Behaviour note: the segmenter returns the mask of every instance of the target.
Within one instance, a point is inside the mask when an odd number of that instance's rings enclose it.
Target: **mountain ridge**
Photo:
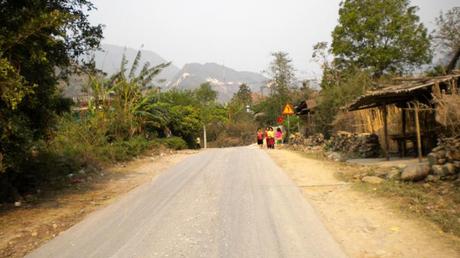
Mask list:
[[[240,85],[244,83],[248,85],[252,91],[259,91],[261,87],[265,85],[268,79],[261,74],[247,71],[238,71],[220,64],[209,62],[203,64],[197,63],[186,63],[176,76],[167,87],[168,89],[175,88],[192,90],[198,88],[200,84],[207,82],[210,83],[214,90],[218,91],[218,101],[225,102],[230,100],[234,93],[238,91]]]
[[[258,92],[262,86],[266,85],[267,78],[259,73],[247,71],[240,71],[212,62],[207,62],[202,64],[197,62],[186,63],[181,69],[173,64],[164,69],[155,79],[154,84],[164,90],[172,89],[174,88],[179,89],[192,90],[197,88],[203,83],[209,82],[218,95],[219,102],[227,102],[238,90],[240,85],[244,83],[248,85],[253,92]],[[110,76],[120,71],[121,61],[124,54],[128,62],[127,67],[130,68],[138,51],[132,48],[119,46],[111,44],[102,44],[101,49],[93,52],[93,57],[97,68]],[[69,79],[69,86],[64,88],[64,96],[73,97],[82,94],[82,89],[87,82],[87,77],[76,75]],[[140,67],[147,61],[153,66],[168,62],[154,51],[141,49],[141,54]],[[139,67],[137,72],[141,71]]]

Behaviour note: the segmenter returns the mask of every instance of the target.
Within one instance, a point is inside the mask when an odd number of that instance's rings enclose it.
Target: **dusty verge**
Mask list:
[[[349,256],[362,258],[389,257],[460,257],[460,239],[442,232],[438,227],[424,220],[406,216],[389,205],[390,200],[381,198],[373,198],[363,193],[353,190],[350,185],[335,178],[334,174],[339,165],[334,163],[306,158],[302,154],[286,150],[276,150],[267,152],[275,161],[302,190],[303,194],[318,211],[327,227]]]
[[[160,172],[165,171],[196,151],[182,151],[174,154],[163,154],[146,157],[124,164],[119,165],[96,174],[87,175],[84,183],[79,183],[70,189],[55,194],[51,194],[33,204],[26,204],[19,208],[1,212],[0,217],[0,257],[21,257],[56,236],[63,231],[80,221],[88,214],[116,200],[119,196],[156,177]]]

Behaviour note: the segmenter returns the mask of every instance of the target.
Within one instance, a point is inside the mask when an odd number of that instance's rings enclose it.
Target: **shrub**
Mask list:
[[[186,141],[183,139],[182,138],[173,136],[174,137],[164,138],[159,140],[159,142],[167,147],[172,149],[177,150],[187,149],[188,146]]]

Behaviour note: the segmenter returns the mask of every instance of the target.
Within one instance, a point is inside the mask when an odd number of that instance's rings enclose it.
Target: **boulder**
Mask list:
[[[399,172],[403,172],[407,167],[407,164],[401,164],[403,163],[399,164],[398,163],[397,168],[401,171]]]
[[[364,182],[371,184],[380,184],[385,180],[381,178],[376,176],[366,176],[361,179]]]
[[[432,171],[434,175],[443,176],[444,174],[443,166],[441,165],[433,165],[432,167]]]
[[[454,161],[453,164],[457,170],[457,173],[460,169],[460,161]]]
[[[426,182],[436,182],[440,180],[441,179],[440,176],[434,175],[428,175],[425,179]]]
[[[432,152],[428,154],[427,157],[428,162],[430,166],[436,165],[437,163],[437,159],[438,161],[437,155],[433,152]]]
[[[448,153],[444,150],[439,150],[438,152],[437,150],[437,155],[439,159],[445,159],[446,157],[446,153]]]
[[[346,160],[346,159],[345,155],[342,154],[338,152],[332,152],[327,155],[328,159],[329,159],[339,162],[345,162]]]
[[[424,179],[430,172],[430,166],[427,164],[417,164],[416,166],[412,166],[408,167],[402,172],[401,176],[401,180],[408,181],[416,181]]]
[[[434,148],[433,147],[432,152],[437,152],[442,150],[445,148],[442,146],[438,146]]]
[[[389,172],[388,168],[381,168],[377,170],[376,170],[374,174],[376,176],[382,178],[386,178],[388,173],[389,173]]]
[[[386,178],[390,180],[397,179],[399,178],[401,174],[401,170],[398,168],[394,168],[392,169],[386,174]]]
[[[454,175],[456,170],[454,165],[451,163],[445,163],[447,164],[443,165],[442,169],[444,174],[447,175]]]
[[[460,161],[460,149],[456,149],[458,150],[454,150],[450,151],[449,155],[452,160],[455,160]]]
[[[437,164],[442,165],[443,165],[448,161],[444,158],[439,159],[437,160]]]

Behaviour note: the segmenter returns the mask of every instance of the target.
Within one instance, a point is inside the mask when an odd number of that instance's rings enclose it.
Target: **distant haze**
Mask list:
[[[238,90],[240,85],[244,83],[248,85],[253,92],[260,93],[268,80],[262,74],[258,73],[243,71],[238,71],[231,68],[214,63],[190,63],[185,65],[180,69],[173,64],[169,66],[165,69],[156,77],[151,86],[160,87],[163,91],[171,88],[191,90],[196,89],[200,84],[208,82],[211,86],[218,94],[218,101],[227,103]],[[92,53],[97,68],[101,70],[110,76],[120,71],[121,61],[124,54],[127,62],[127,72],[131,69],[132,65],[137,53],[136,49],[109,44],[102,44],[101,49]],[[74,75],[69,78],[69,85],[63,84],[62,87],[64,96],[71,97],[75,97],[86,94],[84,90],[87,83],[87,77],[82,75]],[[141,48],[141,58],[139,64],[135,73],[139,73],[144,64],[148,63],[153,66],[168,62],[158,54],[152,51]]]
[[[331,41],[331,32],[337,23],[340,0],[235,0],[197,0],[193,1],[181,0],[164,0],[160,1],[142,0],[123,1],[119,0],[95,0],[94,2],[98,9],[90,14],[91,22],[106,24],[104,42],[138,49],[142,44],[146,50],[152,50],[179,67],[192,62],[204,63],[213,62],[240,70],[259,72],[266,69],[271,59],[270,53],[279,50],[288,52],[293,59],[299,78],[317,78],[321,75],[319,66],[311,61],[312,46],[319,41]],[[420,7],[419,13],[422,21],[431,31],[434,27],[434,19],[441,10],[447,10],[460,4],[458,0],[415,0],[411,3]]]

